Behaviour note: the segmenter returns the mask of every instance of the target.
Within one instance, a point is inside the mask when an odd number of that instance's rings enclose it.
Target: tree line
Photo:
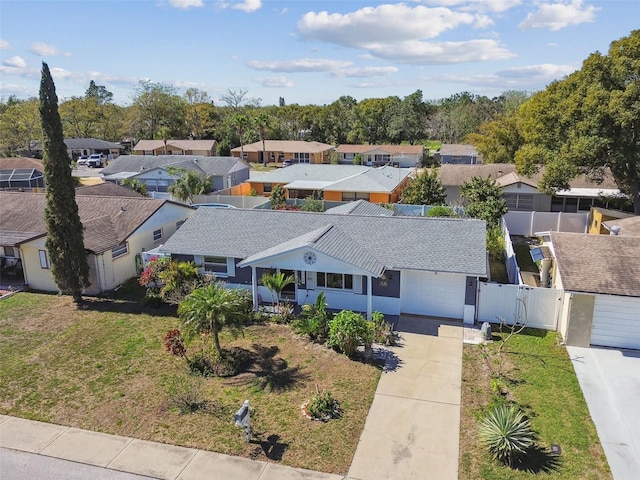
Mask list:
[[[370,98],[359,101],[349,96],[342,96],[328,106],[288,104],[281,97],[278,106],[261,106],[261,99],[249,97],[247,90],[227,90],[221,97],[220,105],[215,105],[207,92],[192,87],[180,95],[174,86],[141,80],[133,93],[131,105],[123,106],[114,103],[112,93],[92,80],[84,95],[60,102],[59,109],[65,137],[70,138],[92,137],[115,142],[127,140],[134,144],[141,139],[214,139],[218,141],[220,155],[228,155],[232,148],[265,139],[316,141],[329,144],[417,144],[432,140],[448,143],[459,143],[486,122],[494,120],[528,98],[530,94],[520,91],[508,91],[494,98],[463,92],[439,100],[425,100],[420,89],[405,97]],[[38,99],[21,100],[10,96],[6,101],[0,101],[0,148],[3,155],[31,154],[34,143],[43,140],[37,109]]]

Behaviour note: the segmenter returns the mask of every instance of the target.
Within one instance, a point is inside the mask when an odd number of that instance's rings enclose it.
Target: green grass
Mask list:
[[[514,243],[513,246],[516,256],[517,261],[521,271],[533,272],[534,273],[539,273],[539,269],[531,257],[529,245],[522,243]]]
[[[520,480],[540,478],[575,480],[580,479],[611,479],[610,471],[569,357],[564,347],[557,344],[557,333],[531,329],[527,329],[524,333],[514,336],[506,346],[507,365],[505,386],[507,390],[506,400],[514,402],[522,408],[537,435],[537,450],[531,453],[520,469],[512,469],[492,461],[487,453],[478,443],[478,426],[494,396],[491,390],[491,381],[478,346],[465,345],[463,357],[463,373],[461,439],[459,479]],[[562,452],[560,457],[549,456],[549,449],[552,444],[560,445]],[[491,348],[495,350],[499,344],[495,341]]]
[[[137,288],[125,286],[118,293],[120,298],[88,299],[80,309],[67,297],[30,293],[19,293],[0,302],[0,413],[148,440],[174,444],[344,475],[348,471],[381,371],[374,366],[352,361],[323,346],[312,344],[294,333],[285,325],[248,325],[244,337],[235,339],[223,331],[221,341],[224,348],[235,346],[254,352],[262,352],[260,367],[230,378],[196,378],[204,408],[184,415],[172,404],[168,389],[168,379],[188,376],[186,362],[165,352],[163,342],[165,332],[180,325],[172,308],[143,309],[137,300]],[[344,418],[326,423],[312,422],[301,416],[300,407],[314,393],[316,384],[332,393],[344,405]],[[233,414],[246,398],[251,401],[254,436],[252,444],[245,444],[243,434],[233,423]],[[192,356],[201,346],[197,338],[189,347],[187,354]]]

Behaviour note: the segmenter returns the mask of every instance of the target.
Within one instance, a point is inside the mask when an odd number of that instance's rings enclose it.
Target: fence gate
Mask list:
[[[513,324],[516,319],[522,323],[526,319],[528,327],[550,330],[557,330],[557,319],[562,300],[562,291],[557,289],[531,287],[524,285],[513,285],[481,282],[479,286],[477,316],[478,321],[495,323],[503,319],[508,324]]]

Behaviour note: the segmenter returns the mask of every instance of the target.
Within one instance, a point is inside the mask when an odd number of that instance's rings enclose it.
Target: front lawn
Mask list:
[[[255,324],[245,328],[244,336],[235,339],[223,331],[221,341],[224,348],[238,347],[250,351],[255,363],[242,374],[226,379],[188,375],[185,361],[166,352],[162,343],[167,330],[180,327],[174,310],[168,306],[157,309],[142,308],[137,301],[118,299],[89,299],[79,310],[68,297],[30,293],[19,293],[0,302],[0,413],[86,429],[281,463],[287,465],[340,474],[347,473],[381,374],[379,368],[351,360],[323,346],[311,343],[293,332],[287,325]],[[342,405],[343,417],[326,423],[310,421],[302,416],[300,408],[317,388],[328,390]],[[233,415],[246,398],[251,402],[253,442],[245,445],[243,432],[233,424]],[[193,413],[183,413],[170,401],[185,393],[197,394],[198,407]],[[192,354],[197,350],[198,340],[187,353]]]
[[[468,480],[487,479],[493,480],[506,479],[512,480],[542,478],[575,480],[580,479],[612,479],[596,430],[590,416],[572,365],[564,346],[558,345],[557,333],[539,330],[527,329],[522,333],[513,337],[506,345],[503,394],[496,394],[492,389],[492,382],[479,346],[465,344],[463,352],[463,370],[459,478]],[[537,436],[535,448],[530,451],[518,468],[510,468],[490,459],[487,450],[479,444],[478,427],[489,406],[501,401],[516,404],[530,420],[532,428]],[[551,453],[552,444],[560,446],[562,452],[559,456]],[[494,352],[498,347],[498,341],[489,346]],[[500,336],[494,332],[494,340]]]

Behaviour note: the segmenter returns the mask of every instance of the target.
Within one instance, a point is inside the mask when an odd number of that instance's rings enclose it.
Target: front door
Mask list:
[[[286,278],[287,277],[291,276],[294,278],[294,282],[286,286],[281,293],[281,299],[290,301],[295,302],[296,298],[297,280],[296,282],[297,277],[296,272],[292,270],[281,269],[280,272],[284,274]]]

